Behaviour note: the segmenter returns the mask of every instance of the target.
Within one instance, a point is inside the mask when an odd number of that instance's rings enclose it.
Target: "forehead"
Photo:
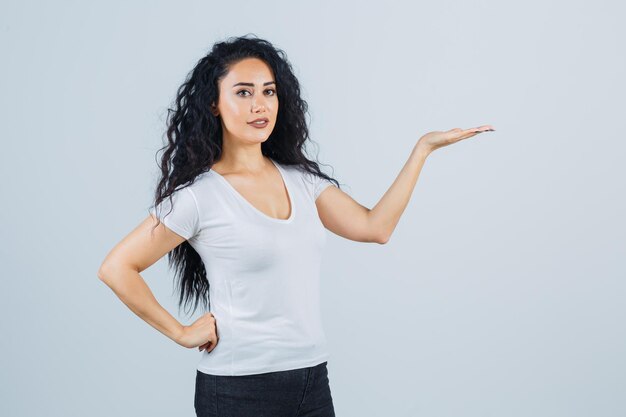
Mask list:
[[[230,88],[234,83],[241,82],[250,82],[261,85],[265,82],[274,81],[272,69],[263,61],[257,58],[246,58],[230,66],[229,70],[223,80],[226,88]]]

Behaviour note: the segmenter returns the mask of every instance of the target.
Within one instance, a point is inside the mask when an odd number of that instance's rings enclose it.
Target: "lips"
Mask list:
[[[259,129],[263,129],[269,126],[269,120],[266,118],[257,118],[259,119],[255,119],[255,121],[249,122],[248,123],[250,126]]]
[[[267,123],[268,122],[270,121],[266,118],[259,118],[257,119],[256,119],[250,122],[247,123],[250,124],[254,124],[256,122],[260,122],[262,121]]]

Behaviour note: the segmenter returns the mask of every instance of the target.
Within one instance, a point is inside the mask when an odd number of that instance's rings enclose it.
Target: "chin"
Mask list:
[[[258,141],[265,142],[270,136],[272,132],[273,131],[268,130],[266,133],[266,131],[260,132],[256,135],[252,136],[251,139]]]
[[[254,143],[262,143],[266,141],[269,137],[269,135],[265,136],[248,136],[248,141]]]

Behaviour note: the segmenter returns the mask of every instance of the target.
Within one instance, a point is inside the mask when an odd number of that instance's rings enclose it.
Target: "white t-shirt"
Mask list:
[[[272,161],[279,171],[287,188],[292,208],[290,218],[283,220],[268,216],[249,203],[224,177],[212,170],[198,176],[193,184],[174,192],[171,214],[168,198],[162,202],[159,213],[163,224],[187,240],[203,260],[210,286],[209,291],[211,311],[215,317],[219,342],[209,354],[204,350],[196,369],[202,372],[217,375],[247,375],[313,366],[328,360],[329,353],[321,319],[320,300],[320,267],[323,248],[326,241],[326,231],[319,217],[315,203],[318,196],[331,182],[321,177],[308,173],[298,166],[283,165]],[[150,212],[157,215],[153,207]]]

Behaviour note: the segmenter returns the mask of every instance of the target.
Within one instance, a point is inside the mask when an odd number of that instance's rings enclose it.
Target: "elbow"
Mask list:
[[[379,244],[386,244],[389,240],[390,234],[384,231],[379,230],[377,229],[373,229],[375,230],[371,230],[368,237],[365,241],[371,242]]]
[[[376,244],[377,243],[381,245],[386,244],[389,240],[389,236],[387,235],[383,235],[385,236],[380,237],[376,240]]]
[[[138,270],[126,264],[120,263],[113,261],[105,261],[100,267],[97,273],[99,280],[103,282],[115,292],[118,292],[124,289],[125,283],[127,282],[128,274],[138,272]]]
[[[377,243],[381,245],[385,244],[389,241],[390,235],[386,233],[379,233],[370,241]]]
[[[391,233],[393,229],[390,231],[379,221],[373,218],[373,210],[369,208],[368,215],[367,228],[370,239],[368,241],[380,244],[386,244],[389,240]]]
[[[98,270],[97,275],[100,281],[106,282],[107,277],[108,275],[107,274],[108,266],[107,265],[103,263]]]
[[[110,264],[109,262],[104,262],[100,267],[97,273],[99,280],[110,286],[114,276],[120,276],[120,269],[118,266]]]

